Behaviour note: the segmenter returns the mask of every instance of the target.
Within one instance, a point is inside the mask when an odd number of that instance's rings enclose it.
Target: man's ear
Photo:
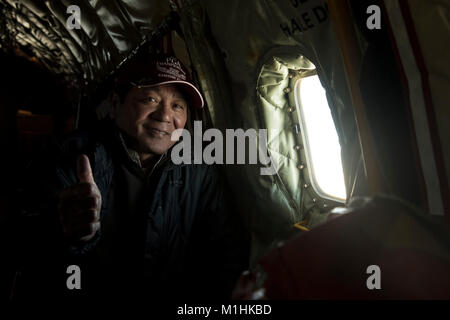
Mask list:
[[[114,91],[113,91],[110,96],[110,117],[113,119],[115,119],[117,114],[118,108],[120,107],[121,103],[119,95]]]

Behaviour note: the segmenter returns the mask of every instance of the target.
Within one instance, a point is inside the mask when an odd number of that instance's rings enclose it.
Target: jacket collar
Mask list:
[[[174,169],[177,167],[182,167],[187,164],[183,164],[177,165],[173,163],[170,156],[173,146],[163,154],[159,158],[153,168],[144,168],[142,167],[138,153],[134,150],[128,147],[121,131],[117,126],[112,120],[108,120],[109,122],[109,126],[112,128],[114,139],[113,145],[122,159],[128,164],[138,168],[146,174],[151,172],[157,167],[163,167],[164,171],[169,171]],[[110,137],[106,137],[106,139],[111,139]]]

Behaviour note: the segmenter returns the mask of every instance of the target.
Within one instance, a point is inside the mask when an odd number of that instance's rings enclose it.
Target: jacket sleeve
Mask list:
[[[196,269],[198,276],[191,288],[197,288],[205,291],[197,293],[201,297],[206,297],[212,299],[229,299],[237,280],[242,272],[247,268],[248,256],[248,237],[244,231],[243,224],[234,207],[229,194],[229,189],[225,183],[225,179],[220,175],[216,167],[208,166],[201,186],[199,218],[193,230],[194,240],[193,244],[196,254]]]
[[[53,145],[42,150],[38,156],[30,162],[28,166],[23,172],[18,185],[17,196],[17,208],[13,226],[16,239],[18,266],[21,276],[18,280],[19,295],[25,291],[36,288],[48,287],[48,292],[61,284],[65,285],[66,269],[68,265],[78,263],[81,256],[92,248],[98,240],[99,236],[87,243],[80,245],[69,243],[63,233],[58,211],[59,195],[62,189],[76,182],[76,174],[73,166],[76,160],[66,162],[59,150],[55,151]]]

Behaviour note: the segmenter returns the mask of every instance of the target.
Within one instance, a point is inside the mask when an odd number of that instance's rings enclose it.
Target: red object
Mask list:
[[[450,233],[445,225],[436,223],[428,216],[419,212],[401,201],[387,198],[375,198],[360,208],[350,209],[348,213],[308,232],[301,234],[280,247],[273,250],[259,261],[266,275],[264,286],[266,299],[287,299],[291,300],[304,299],[450,299]],[[366,269],[374,264],[380,268],[380,289],[369,289],[366,282],[374,273]]]
[[[204,105],[203,97],[193,83],[185,66],[173,55],[160,54],[148,55],[142,54],[133,58],[124,65],[119,71],[116,78],[116,85],[127,83],[137,87],[149,87],[173,83],[181,85],[189,97],[189,105],[201,109]]]

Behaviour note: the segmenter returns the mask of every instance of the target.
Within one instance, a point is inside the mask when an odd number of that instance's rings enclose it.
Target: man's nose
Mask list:
[[[162,100],[161,100],[157,107],[157,108],[152,114],[152,118],[154,118],[156,120],[163,122],[170,122],[171,118],[171,110],[170,106],[166,101]]]

